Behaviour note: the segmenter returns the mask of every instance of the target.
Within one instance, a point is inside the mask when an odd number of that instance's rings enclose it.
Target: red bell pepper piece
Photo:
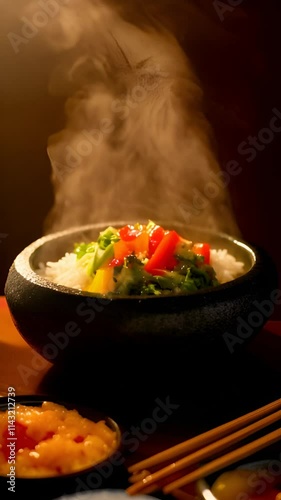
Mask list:
[[[165,235],[165,231],[162,227],[157,225],[157,226],[154,227],[150,234],[149,243],[149,252],[148,256],[149,258],[152,256],[159,244],[161,242]]]
[[[157,247],[155,251],[152,256],[145,265],[144,268],[148,273],[156,275],[158,274],[162,274],[161,271],[166,270],[172,270],[177,263],[177,261],[174,256],[175,251],[176,247],[180,240],[180,237],[176,231],[168,231],[165,235]]]
[[[119,233],[121,240],[126,241],[131,241],[133,240],[143,232],[139,229],[137,229],[132,225],[126,225],[119,230]]]
[[[197,243],[193,245],[192,250],[195,254],[199,255],[204,257],[204,263],[208,265],[210,264],[210,245],[207,243]]]

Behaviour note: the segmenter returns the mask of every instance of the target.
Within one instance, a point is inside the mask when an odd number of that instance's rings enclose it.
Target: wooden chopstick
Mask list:
[[[226,435],[230,432],[232,432],[272,412],[281,408],[281,399],[277,399],[277,400],[264,406],[235,419],[203,433],[165,450],[139,462],[130,466],[128,470],[131,474],[145,469],[149,469],[166,461],[190,452],[202,446],[210,443]]]
[[[203,460],[211,457],[215,454],[225,450],[228,447],[239,442],[249,436],[281,419],[281,410],[276,412],[233,433],[190,454],[168,465],[152,474],[149,474],[144,477],[140,474],[136,474],[141,478],[127,489],[127,493],[131,495],[145,491],[152,485],[169,476],[192,465],[200,463]],[[153,490],[150,490],[150,494],[158,488],[157,483]]]
[[[166,494],[170,493],[174,490],[196,481],[200,479],[216,472],[238,461],[243,459],[264,448],[280,440],[281,438],[281,428],[280,428],[256,440],[212,461],[206,464],[194,471],[176,480],[165,486],[162,491]]]

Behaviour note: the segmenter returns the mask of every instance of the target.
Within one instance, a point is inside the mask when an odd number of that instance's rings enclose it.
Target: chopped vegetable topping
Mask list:
[[[96,242],[84,243],[76,243],[74,249],[77,259],[84,266],[91,281],[86,291],[100,294],[123,295],[156,295],[174,293],[192,293],[198,290],[217,286],[219,282],[216,277],[215,270],[210,265],[210,245],[204,242],[200,243],[187,240],[180,236],[176,231],[163,228],[152,221],[145,225],[138,224],[132,225],[127,225],[119,229],[110,226],[101,232]]]

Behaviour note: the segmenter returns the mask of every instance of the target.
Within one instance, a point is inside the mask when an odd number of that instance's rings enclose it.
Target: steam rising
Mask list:
[[[132,0],[112,3],[98,0],[51,0],[60,7],[44,29],[44,35],[50,47],[59,54],[59,63],[50,80],[50,89],[52,93],[66,96],[66,121],[64,130],[49,137],[48,152],[51,163],[55,201],[46,221],[46,233],[77,225],[110,220],[175,220],[225,231],[234,235],[238,233],[227,191],[220,179],[220,167],[211,146],[211,129],[202,111],[202,90],[189,61],[174,35],[165,25],[160,23],[136,1],[134,10]],[[30,16],[38,7],[38,2],[29,5]]]

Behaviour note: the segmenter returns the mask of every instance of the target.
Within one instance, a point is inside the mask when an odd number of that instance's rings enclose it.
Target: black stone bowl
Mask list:
[[[101,296],[54,284],[41,276],[36,271],[40,263],[57,260],[67,252],[72,252],[74,242],[95,240],[101,230],[110,225],[120,227],[130,222],[121,221],[78,227],[44,237],[32,243],[19,254],[10,269],[5,286],[5,295],[14,322],[23,338],[50,363],[61,365],[81,361],[81,365],[88,365],[98,373],[105,370],[118,375],[123,368],[127,373],[137,374],[140,370],[150,376],[162,372],[176,373],[179,369],[205,355],[209,358],[212,351],[220,356],[229,356],[243,348],[263,326],[272,313],[277,299],[277,273],[272,261],[262,250],[224,234],[216,233],[178,223],[163,222],[164,227],[177,230],[181,235],[194,241],[209,241],[214,249],[225,248],[245,264],[245,273],[232,281],[211,289],[190,294],[162,296],[118,297],[110,299]]]
[[[17,478],[0,476],[0,498],[13,498],[13,493],[15,498],[27,498],[30,500],[53,500],[63,495],[67,495],[78,492],[82,492],[110,488],[108,489],[125,488],[127,484],[127,472],[123,464],[124,461],[122,455],[123,450],[121,430],[116,421],[96,410],[72,403],[59,400],[55,398],[44,395],[29,395],[25,396],[17,396],[13,398],[4,397],[0,399],[0,412],[10,410],[10,419],[16,409],[16,405],[21,404],[29,406],[40,406],[46,400],[63,405],[68,409],[75,409],[84,417],[94,421],[105,420],[108,427],[117,432],[118,443],[115,452],[105,460],[86,469],[74,473],[51,477],[15,477]],[[7,488],[14,488],[14,492],[10,490]],[[7,480],[13,481],[8,483]]]

